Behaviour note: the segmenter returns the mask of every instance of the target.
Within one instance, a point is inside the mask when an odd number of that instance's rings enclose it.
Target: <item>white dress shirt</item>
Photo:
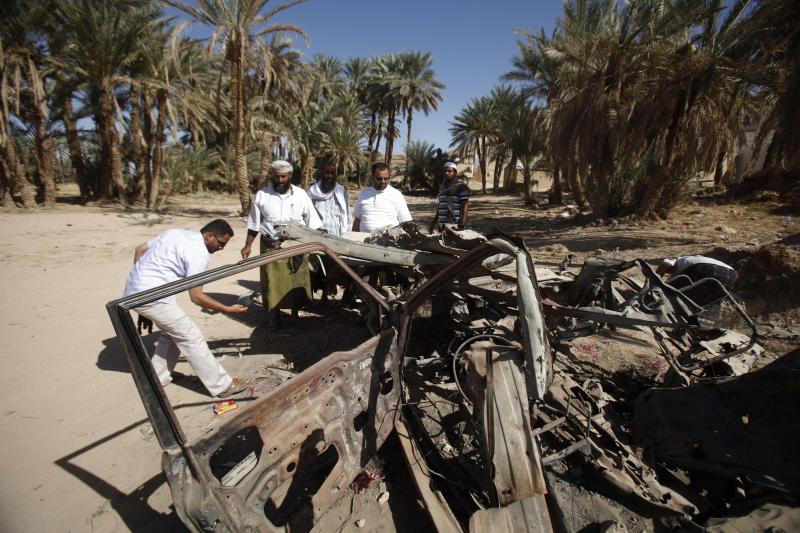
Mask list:
[[[370,232],[390,226],[396,226],[403,222],[411,221],[412,218],[402,193],[388,184],[385,189],[380,191],[371,186],[367,187],[360,193],[353,212],[353,217],[360,219],[359,231]]]
[[[297,186],[292,185],[285,195],[278,194],[271,185],[261,189],[257,192],[250,210],[247,222],[248,230],[257,231],[263,236],[269,239],[274,239],[277,233],[274,224],[280,222],[300,222],[312,229],[318,229],[323,225],[307,193]]]
[[[148,249],[134,265],[127,278],[123,297],[160,286],[164,284],[204,272],[208,266],[210,255],[205,245],[203,236],[200,232],[181,229],[171,229],[159,235],[147,242]],[[159,300],[168,303],[176,303],[176,295]]]

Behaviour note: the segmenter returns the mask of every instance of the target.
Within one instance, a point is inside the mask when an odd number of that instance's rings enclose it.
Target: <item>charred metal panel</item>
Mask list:
[[[165,455],[164,467],[180,517],[197,531],[276,531],[313,524],[328,507],[344,494],[349,484],[394,428],[393,417],[399,396],[397,359],[394,355],[395,331],[389,328],[353,351],[332,354],[235,415],[209,437],[189,445],[208,483],[198,483],[181,455]],[[256,428],[263,443],[256,466],[233,486],[223,486],[211,470],[210,461],[220,447],[236,445],[229,440],[247,428]],[[250,448],[244,447],[242,461]]]

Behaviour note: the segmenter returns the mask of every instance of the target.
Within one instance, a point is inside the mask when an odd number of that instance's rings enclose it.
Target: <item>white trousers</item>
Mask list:
[[[136,312],[151,320],[161,330],[151,362],[163,387],[172,381],[171,372],[177,363],[180,352],[184,355],[198,377],[211,395],[215,396],[228,388],[233,380],[212,354],[200,330],[178,305],[158,301],[135,308]]]

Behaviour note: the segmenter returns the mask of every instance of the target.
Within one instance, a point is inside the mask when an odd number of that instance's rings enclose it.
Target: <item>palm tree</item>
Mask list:
[[[77,116],[73,104],[73,97],[80,82],[62,71],[58,75],[56,94],[57,105],[67,141],[71,164],[79,187],[81,201],[87,200],[92,194],[82,148],[81,141],[77,126]]]
[[[749,50],[742,41],[742,22],[750,1],[744,0],[737,2],[725,13],[723,0],[713,0],[699,10],[681,10],[682,20],[674,21],[673,27],[680,28],[684,20],[695,20],[703,30],[693,35],[689,44],[680,47],[680,65],[674,68],[660,68],[653,78],[653,91],[658,90],[658,101],[649,110],[656,116],[648,120],[667,125],[658,135],[653,156],[655,167],[653,175],[648,181],[645,196],[638,202],[637,211],[646,216],[663,215],[682,198],[681,192],[688,180],[698,173],[713,170],[726,153],[732,152],[736,140],[744,137],[743,124],[748,108],[750,84],[744,79],[751,75]]]
[[[540,81],[538,86],[532,83],[528,87],[546,97],[548,106],[544,117],[549,126],[550,157],[571,177],[584,176],[593,211],[601,217],[634,210],[645,216],[661,216],[681,198],[686,182],[697,173],[711,171],[742,133],[741,125],[751,90],[744,78],[749,69],[741,22],[749,1],[735,2],[726,13],[721,0],[680,3],[667,10],[659,0],[620,4],[612,0],[577,0],[566,3],[554,37],[545,43],[539,37],[534,44],[540,47],[516,74]],[[539,55],[556,63],[554,80],[534,77]]]
[[[486,174],[488,150],[488,141],[493,131],[495,109],[493,100],[488,97],[482,97],[471,101],[454,119],[449,130],[452,137],[451,147],[456,147],[458,151],[464,155],[477,154],[481,173],[482,185],[482,192],[486,194]]]
[[[431,68],[433,60],[430,52],[424,54],[420,52],[406,52],[400,54],[401,68],[397,82],[397,89],[401,102],[401,106],[406,118],[407,128],[406,146],[410,146],[413,115],[414,111],[421,111],[427,116],[431,110],[436,110],[442,98],[440,90],[445,88],[444,84],[435,79],[435,73]],[[406,157],[406,175],[409,168],[408,159]],[[408,176],[405,179],[408,184]]]
[[[800,131],[797,126],[800,122],[800,108],[797,104],[800,99],[800,36],[797,30],[800,17],[800,4],[791,0],[757,0],[752,13],[748,20],[740,26],[750,47],[751,57],[755,58],[758,78],[754,80],[761,85],[757,98],[764,112],[752,153],[757,153],[769,134],[773,134],[767,150],[764,168],[800,169]]]
[[[310,66],[313,74],[312,78],[313,82],[312,91],[316,91],[320,99],[335,99],[344,94],[347,82],[345,76],[344,67],[339,59],[323,54],[316,54]]]
[[[512,163],[516,165],[516,156],[510,148],[509,137],[514,134],[512,127],[508,120],[513,117],[515,108],[524,104],[518,93],[508,85],[494,87],[489,95],[495,109],[494,120],[490,141],[494,159],[493,194],[499,194],[501,190],[500,179],[506,160],[510,157]]]
[[[525,39],[517,42],[518,52],[512,59],[513,70],[507,72],[502,78],[506,80],[520,82],[521,86],[520,91],[523,98],[535,104],[540,102],[544,104],[544,109],[548,109],[557,94],[557,73],[560,62],[555,55],[548,53],[553,37],[547,38],[542,28],[538,34],[525,31],[518,31]],[[562,203],[561,172],[561,167],[556,157],[551,156],[552,163],[551,172],[553,183],[549,202],[554,205]],[[573,175],[569,182],[575,202],[583,209],[587,206],[580,181]]]
[[[9,109],[17,102],[9,100],[17,95],[13,89],[16,69],[15,63],[3,47],[3,40],[0,38],[0,160],[2,173],[12,196],[18,196],[23,207],[35,207],[36,203],[33,189],[27,178],[27,173],[17,151],[12,134]]]
[[[286,122],[286,114],[292,112],[302,99],[302,93],[306,84],[308,72],[300,60],[300,53],[291,48],[291,42],[280,36],[273,36],[266,48],[266,53],[262,55],[258,70],[263,84],[263,88],[260,95],[252,99],[250,107],[251,111],[251,137],[255,140],[260,152],[259,184],[266,184],[273,151]]]
[[[328,132],[334,118],[334,102],[326,101],[320,102],[308,99],[287,115],[286,131],[292,151],[298,156],[302,178],[302,187],[306,188],[310,183],[315,171],[314,158],[323,152],[328,145]]]
[[[443,163],[440,159],[443,151],[435,149],[434,145],[425,141],[412,141],[406,148],[406,176],[408,177],[411,188],[415,188],[421,186],[429,190],[435,190],[436,184],[436,176]]]
[[[85,117],[90,106],[82,105],[76,110],[72,100],[77,97],[79,101],[86,93],[86,80],[70,69],[62,67],[73,62],[67,57],[70,52],[70,37],[69,30],[58,17],[58,12],[49,8],[45,2],[43,16],[37,17],[44,33],[44,38],[49,54],[44,59],[55,79],[53,98],[55,113],[54,119],[60,119],[62,123],[72,167],[79,188],[81,201],[85,201],[95,194],[96,187],[90,181],[78,127],[78,120]]]
[[[375,88],[376,80],[372,75],[375,59],[349,58],[345,64],[345,71],[350,89],[363,107],[365,115],[369,116],[369,125],[367,131],[367,139],[368,165],[373,162],[379,145],[375,141],[379,139],[382,123],[381,104],[376,94]],[[359,171],[359,185],[362,177]]]
[[[345,174],[359,167],[359,163],[363,154],[361,143],[364,134],[358,129],[348,126],[341,118],[337,118],[329,131],[327,141],[327,150],[329,155],[335,162],[337,170],[337,175],[339,168]]]
[[[123,204],[127,203],[119,148],[120,136],[115,127],[121,114],[114,90],[120,82],[120,74],[139,57],[140,46],[152,25],[156,22],[153,10],[138,8],[135,3],[123,3],[113,0],[64,0],[56,5],[56,15],[69,39],[69,44],[63,57],[64,67],[87,80],[97,91],[95,116],[99,130],[103,167],[97,192],[98,197],[107,199],[112,197],[112,185],[116,187],[118,200]]]
[[[15,76],[19,82],[15,84],[17,104],[17,114],[21,120],[29,124],[34,138],[36,157],[36,166],[43,204],[49,206],[55,204],[54,159],[53,143],[50,132],[50,99],[51,85],[45,77],[46,67],[45,60],[46,54],[42,47],[42,25],[38,20],[47,13],[41,4],[31,5],[25,2],[12,1],[4,5],[0,23],[0,32],[3,36],[7,66],[15,70]]]
[[[370,67],[370,60],[359,57],[351,57],[346,60],[343,66],[343,71],[346,78],[346,82],[348,91],[355,96],[365,105],[366,82]]]
[[[245,73],[247,65],[253,62],[249,54],[257,48],[253,45],[261,38],[270,34],[289,32],[297,34],[307,39],[306,31],[296,25],[282,23],[270,24],[271,19],[277,14],[306,0],[293,0],[280,5],[262,14],[270,0],[197,0],[197,7],[177,0],[165,0],[168,4],[185,12],[197,20],[215,29],[215,33],[223,38],[225,45],[225,58],[230,64],[230,81],[231,85],[234,158],[234,172],[242,213],[246,213],[250,208],[251,196],[245,149]]]
[[[384,134],[386,138],[384,161],[390,165],[393,153],[393,142],[397,135],[396,120],[397,114],[400,110],[402,101],[398,88],[398,82],[403,65],[399,56],[394,54],[388,54],[373,59],[368,84],[369,98],[377,112],[379,117],[386,117],[386,122]],[[381,124],[379,119],[378,144],[380,139],[380,128]]]
[[[362,119],[362,123],[369,123],[366,127],[367,147],[367,152],[368,156],[365,160],[371,162],[373,150],[373,144],[377,135],[377,111],[370,103],[368,89],[368,78],[371,66],[371,61],[367,59],[358,57],[352,57],[347,60],[344,65],[344,72],[346,77],[349,94],[352,95],[361,107]],[[364,173],[360,164],[356,168],[359,185],[362,184]]]

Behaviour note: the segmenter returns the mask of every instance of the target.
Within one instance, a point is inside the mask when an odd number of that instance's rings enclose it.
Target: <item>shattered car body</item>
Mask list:
[[[667,409],[674,398],[699,398],[729,376],[746,376],[762,354],[753,322],[725,292],[751,332],[747,335],[706,325],[690,291],[664,283],[645,261],[588,260],[579,273],[571,273],[562,261],[557,273],[536,266],[524,245],[513,238],[447,230],[438,236],[426,236],[407,226],[356,240],[328,236],[298,226],[286,225],[281,249],[107,305],[131,365],[135,380],[164,452],[163,466],[181,519],[193,530],[240,531],[309,530],[337,500],[393,431],[398,435],[403,457],[433,526],[439,531],[535,531],[566,530],[550,480],[553,464],[578,464],[622,497],[644,505],[650,517],[670,517],[682,525],[714,524],[726,518],[719,500],[685,481],[693,468],[721,476],[720,486],[733,485],[738,474],[761,482],[772,475],[760,460],[733,469],[725,460],[727,443],[700,434],[697,422],[681,418]],[[128,311],[139,305],[282,258],[309,253],[325,253],[361,293],[362,315],[371,337],[353,349],[322,355],[318,362],[218,425],[200,439],[187,440],[154,374]],[[577,368],[568,348],[573,339],[619,329],[634,330],[653,339],[652,348],[668,365],[638,403],[620,396],[618,386]],[[713,460],[706,465],[689,445],[713,448]],[[376,283],[375,271],[392,271],[395,282]],[[658,416],[665,421],[660,433],[649,426]],[[713,397],[719,409],[728,408],[724,395]],[[776,488],[794,490],[795,476]],[[783,390],[796,392],[796,374]],[[769,422],[752,426],[768,434]],[[736,383],[721,384],[719,390],[736,389]],[[732,406],[733,419],[745,408]],[[786,451],[784,438],[773,449]],[[697,436],[687,442],[685,431]]]
[[[109,303],[107,309],[129,361],[135,381],[163,452],[162,465],[180,518],[194,531],[273,531],[291,528],[308,529],[339,498],[392,431],[397,430],[413,477],[434,475],[452,456],[426,462],[418,452],[429,444],[430,435],[420,421],[420,412],[409,408],[410,399],[424,392],[428,378],[451,390],[455,379],[440,370],[451,368],[459,374],[472,407],[463,413],[475,462],[465,479],[474,498],[465,506],[452,491],[419,479],[418,487],[438,530],[486,530],[504,524],[533,531],[551,531],[544,495],[546,491],[537,445],[531,426],[530,400],[543,397],[550,375],[550,354],[532,260],[525,249],[507,238],[479,239],[457,259],[437,257],[430,262],[439,272],[426,272],[412,290],[392,302],[360,278],[332,249],[343,252],[355,263],[375,260],[367,252],[341,248],[347,244],[319,235],[325,244],[292,242],[290,246]],[[290,380],[224,420],[198,439],[187,438],[150,364],[149,355],[136,331],[130,311],[141,305],[275,261],[310,253],[324,253],[348,276],[373,316],[374,336],[352,350],[331,353]],[[443,362],[426,366],[424,362],[438,356],[418,351],[422,323],[437,316],[460,323],[459,336],[452,335],[447,344],[459,346],[454,355],[440,354]],[[515,265],[515,278],[505,279],[500,291],[469,283],[471,278],[484,277],[490,272],[481,262],[500,254],[510,258],[502,263]],[[449,401],[455,411],[463,410],[462,400]],[[407,255],[412,267],[417,253]]]
[[[574,280],[564,292],[568,297],[567,302],[557,303],[550,300],[545,301],[549,314],[563,321],[555,325],[559,338],[568,338],[597,332],[602,327],[650,328],[671,371],[665,382],[688,384],[704,378],[738,374],[750,369],[755,358],[762,350],[757,344],[758,334],[754,323],[723,285],[717,279],[707,278],[693,283],[684,275],[665,283],[645,260],[625,261],[602,257],[588,259]],[[749,336],[701,325],[704,308],[691,299],[697,290],[710,288],[717,291],[719,298],[731,306],[751,331]],[[638,278],[630,274],[637,269]],[[565,318],[571,319],[570,323],[562,323]]]
[[[311,252],[325,253],[353,278],[365,298],[385,312],[389,309],[388,303],[321,244],[309,244],[256,257],[109,303],[107,308],[127,355],[136,384],[164,454],[162,463],[178,513],[184,522],[195,531],[266,531],[282,529],[293,515],[301,515],[310,522],[339,497],[393,428],[387,417],[399,399],[396,330],[389,326],[354,350],[331,354],[282,386],[257,400],[247,408],[236,412],[208,435],[197,440],[188,440],[149,362],[149,356],[137,333],[129,311],[140,305],[278,260]]]

